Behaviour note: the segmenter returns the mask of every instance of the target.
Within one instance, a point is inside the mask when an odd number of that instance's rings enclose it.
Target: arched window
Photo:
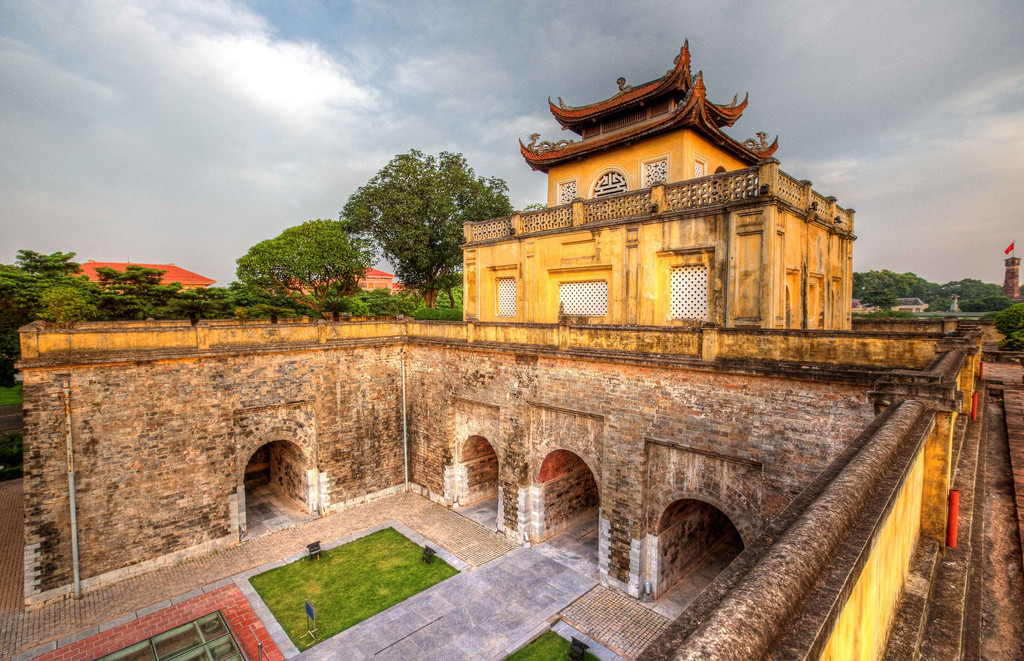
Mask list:
[[[609,171],[601,176],[594,186],[592,197],[599,197],[624,192],[628,190],[628,183],[624,175],[616,171]]]

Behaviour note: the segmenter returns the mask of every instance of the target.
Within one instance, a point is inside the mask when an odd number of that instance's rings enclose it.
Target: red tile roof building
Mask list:
[[[369,267],[366,274],[359,282],[360,287],[365,290],[370,290],[382,288],[387,288],[393,293],[401,289],[401,285],[395,281],[395,275]]]
[[[118,262],[98,262],[91,259],[82,264],[80,270],[82,274],[87,276],[89,280],[97,283],[100,279],[96,269],[102,267],[108,267],[120,271],[125,271],[128,266],[136,266],[164,271],[161,282],[165,284],[179,282],[184,290],[198,288],[203,288],[213,285],[216,281],[177,266],[173,263],[165,264],[122,263]]]

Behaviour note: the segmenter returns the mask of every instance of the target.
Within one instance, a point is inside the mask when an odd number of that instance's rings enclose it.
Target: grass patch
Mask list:
[[[549,630],[525,647],[506,657],[505,661],[560,661],[568,659],[571,643],[553,631]],[[597,656],[587,651],[584,658],[588,661],[599,661]]]
[[[392,528],[387,528],[322,553],[319,560],[303,559],[252,577],[250,582],[298,649],[304,650],[460,572],[436,556],[429,565],[422,561],[422,548]],[[316,608],[318,632],[316,642],[306,635],[305,598]]]
[[[0,406],[17,405],[21,405],[23,401],[22,388],[23,388],[22,384],[17,384],[11,387],[0,387]]]

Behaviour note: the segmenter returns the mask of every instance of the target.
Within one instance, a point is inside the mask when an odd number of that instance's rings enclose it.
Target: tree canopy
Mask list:
[[[895,298],[919,298],[930,306],[931,310],[940,311],[949,309],[955,296],[959,297],[960,310],[968,312],[998,311],[1010,305],[1012,301],[1003,297],[1001,285],[985,283],[976,279],[966,279],[940,284],[928,281],[913,273],[897,273],[887,270],[853,273],[853,298],[861,299],[869,305],[884,307],[895,305]]]
[[[346,225],[340,221],[317,219],[287,229],[278,236],[258,243],[237,260],[237,276],[242,282],[275,295],[285,296],[323,315],[330,311],[325,306],[326,300],[351,295],[359,291],[359,279],[364,276],[372,259],[372,253],[368,241],[349,234]]]
[[[406,287],[418,290],[423,296],[427,307],[434,307],[438,292],[448,290],[459,284],[462,261],[461,247],[464,223],[508,215],[512,212],[507,185],[502,179],[477,177],[461,154],[442,152],[437,157],[413,150],[406,154],[397,155],[366,184],[358,189],[348,200],[340,216],[350,230],[372,239],[384,257],[395,267],[398,278]]]

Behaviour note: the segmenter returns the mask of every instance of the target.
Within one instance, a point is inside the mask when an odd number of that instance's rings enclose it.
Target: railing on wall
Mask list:
[[[824,196],[812,190],[810,181],[800,181],[778,169],[778,161],[770,159],[761,164],[743,169],[586,200],[578,199],[571,203],[479,222],[467,223],[463,229],[466,243],[501,239],[512,236],[563,229],[593,223],[632,219],[662,212],[708,208],[765,197],[773,197],[798,210],[814,214],[819,220],[845,232],[853,232],[854,211],[837,206],[835,198]]]

